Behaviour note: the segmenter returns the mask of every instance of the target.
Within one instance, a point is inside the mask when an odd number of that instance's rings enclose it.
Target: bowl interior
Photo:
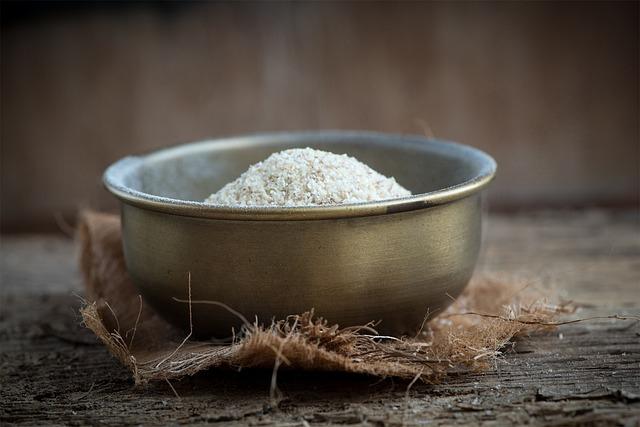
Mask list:
[[[461,185],[493,174],[496,165],[491,158],[480,151],[464,145],[432,140],[414,136],[389,135],[361,132],[311,132],[307,133],[289,133],[241,137],[208,141],[172,147],[140,157],[129,163],[107,172],[107,179],[138,192],[178,200],[200,202],[229,182],[235,179],[251,165],[264,159],[271,154],[285,149],[309,147],[339,154],[345,153],[363,162],[382,174],[395,177],[396,181],[416,195],[433,192]]]

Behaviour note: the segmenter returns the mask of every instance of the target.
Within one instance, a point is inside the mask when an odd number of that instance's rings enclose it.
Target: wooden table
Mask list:
[[[126,370],[119,365],[86,329],[81,328],[77,310],[82,292],[71,239],[48,235],[2,236],[2,293],[0,323],[0,422],[7,423],[86,424],[228,423],[261,425],[368,424],[488,424],[527,423],[557,425],[598,422],[603,424],[638,425],[640,421],[640,324],[633,321],[600,320],[564,326],[555,332],[531,337],[506,350],[491,372],[459,375],[437,386],[415,384],[407,393],[407,383],[389,379],[381,381],[363,376],[316,373],[281,372],[277,381],[286,397],[277,409],[269,406],[270,371],[211,371],[191,379],[174,382],[178,398],[165,383],[135,389]],[[555,286],[560,294],[583,307],[575,316],[640,313],[640,230],[638,212],[554,212],[490,217],[486,230],[486,244],[479,269],[488,272],[509,274]]]

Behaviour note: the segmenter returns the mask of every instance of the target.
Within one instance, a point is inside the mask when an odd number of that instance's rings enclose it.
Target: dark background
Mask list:
[[[640,192],[639,2],[506,2],[246,3],[2,2],[1,119],[1,202],[3,231],[56,229],[56,217],[72,218],[79,207],[113,209],[117,204],[101,185],[100,178],[105,166],[123,156],[177,143],[224,135],[294,129],[368,129],[388,132],[429,134],[474,145],[492,154],[499,162],[499,175],[489,194],[492,210],[596,206],[638,207]]]

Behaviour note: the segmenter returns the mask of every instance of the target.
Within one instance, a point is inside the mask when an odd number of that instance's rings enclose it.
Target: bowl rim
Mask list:
[[[390,214],[427,208],[452,202],[466,197],[478,192],[489,184],[495,175],[497,167],[495,160],[484,152],[468,145],[416,135],[395,134],[365,131],[328,130],[321,131],[272,132],[210,139],[195,142],[179,144],[152,151],[141,155],[124,157],[110,165],[103,174],[103,182],[106,188],[125,204],[158,212],[189,217],[232,220],[311,220],[345,218]],[[214,144],[216,148],[248,146],[278,142],[305,142],[360,140],[364,138],[381,143],[430,145],[433,150],[459,157],[465,157],[477,163],[478,172],[470,179],[452,186],[425,193],[380,201],[323,206],[276,207],[258,206],[236,207],[208,204],[203,202],[183,200],[154,195],[137,190],[125,184],[125,179],[149,158],[175,157],[176,154],[210,149]]]

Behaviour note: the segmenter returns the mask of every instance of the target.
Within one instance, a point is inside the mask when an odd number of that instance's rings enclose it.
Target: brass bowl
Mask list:
[[[129,273],[145,299],[163,316],[177,325],[189,326],[188,305],[173,299],[188,299],[188,272],[191,276],[192,300],[220,301],[250,319],[266,323],[315,308],[315,313],[346,327],[379,320],[378,331],[391,335],[414,332],[426,314],[445,308],[463,289],[471,277],[481,245],[481,191],[495,175],[496,164],[490,156],[472,147],[418,137],[364,132],[326,131],[322,132],[278,133],[220,139],[171,147],[142,156],[124,158],[107,168],[104,177],[105,186],[121,200],[124,253]],[[408,197],[377,202],[321,207],[222,207],[199,202],[272,153],[292,147],[310,147],[353,156],[386,176],[392,176],[415,195]],[[193,328],[199,336],[228,337],[242,322],[221,305],[193,304]]]

